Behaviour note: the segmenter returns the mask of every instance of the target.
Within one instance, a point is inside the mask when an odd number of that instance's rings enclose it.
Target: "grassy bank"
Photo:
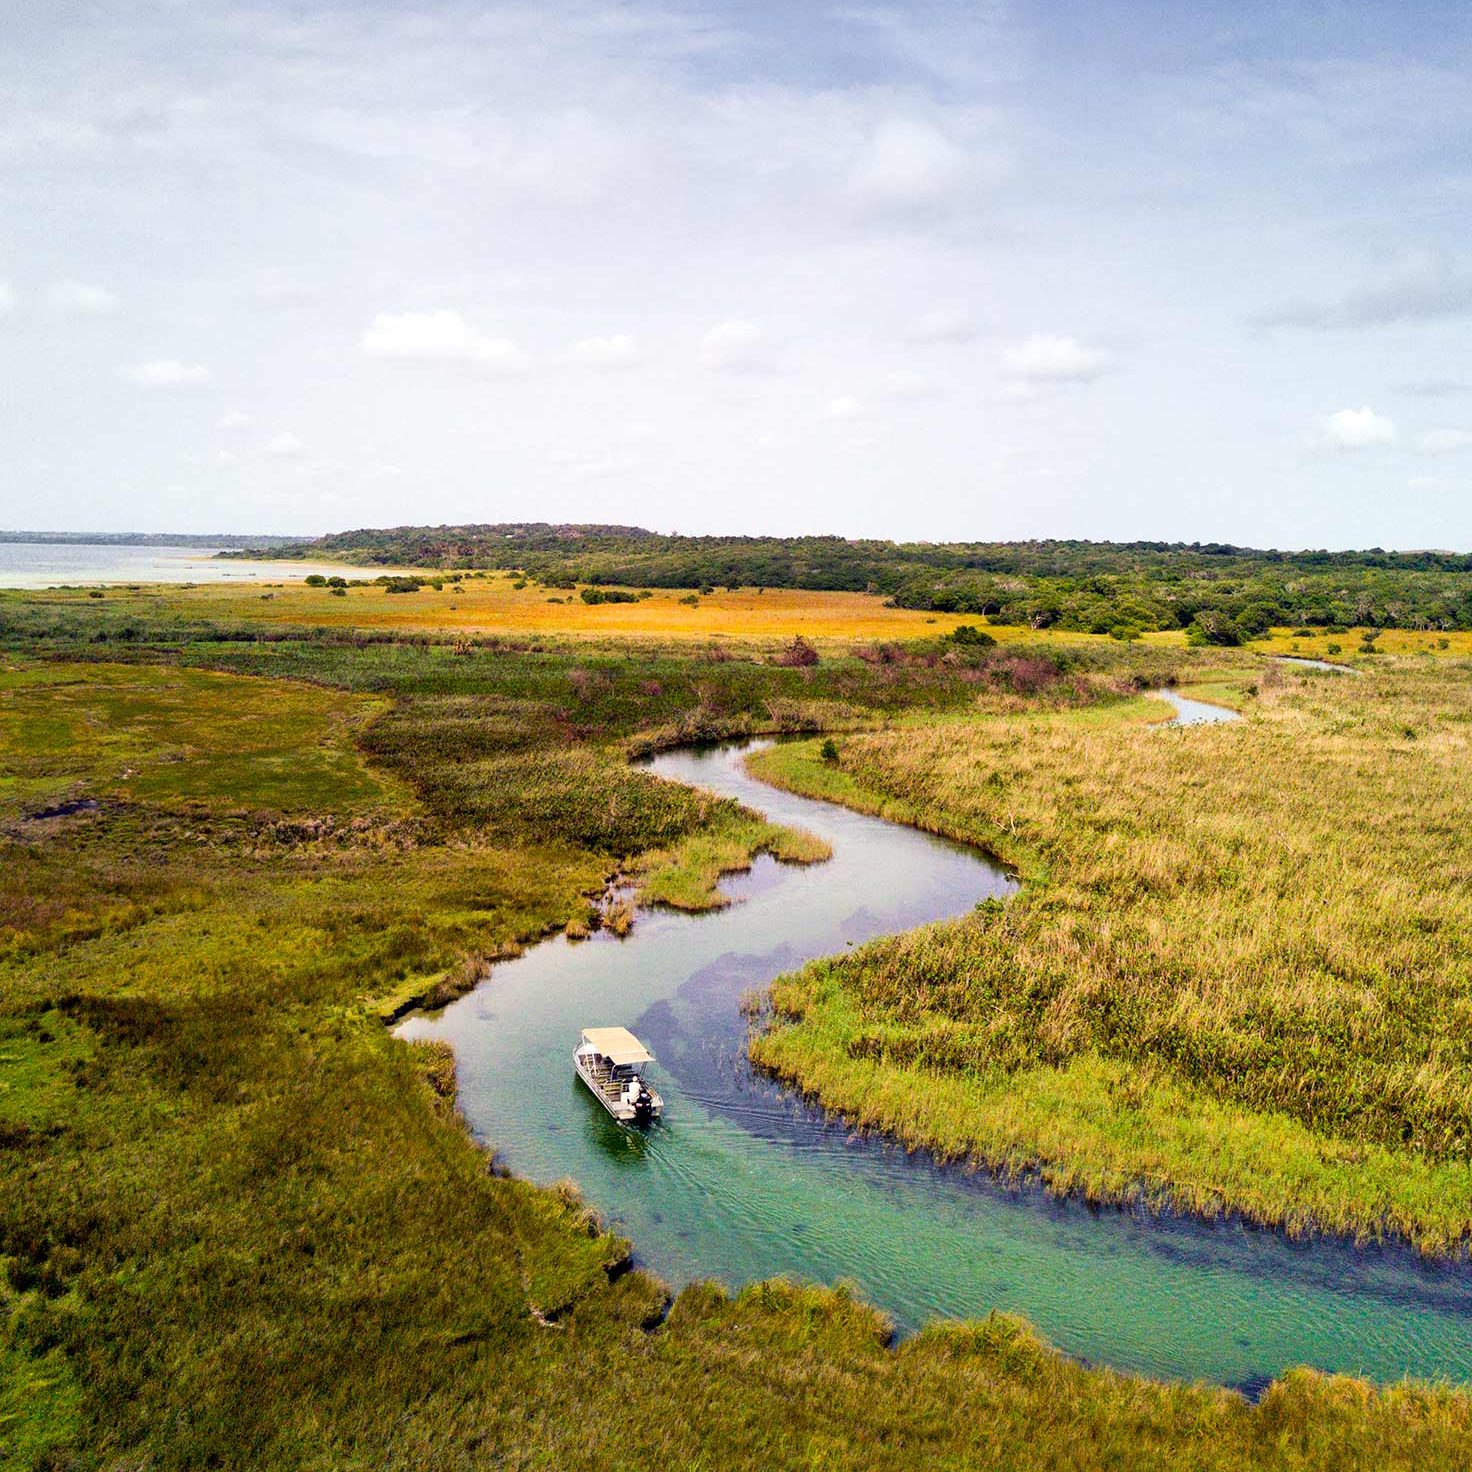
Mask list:
[[[1164,731],[1136,720],[981,716],[904,734],[852,735],[827,764],[810,742],[760,754],[754,768],[779,783],[989,844],[1030,881],[1015,900],[815,966],[774,988],[778,1025],[755,1043],[755,1057],[833,1106],[906,1139],[1103,1198],[1142,1196],[1195,1211],[1232,1210],[1291,1230],[1403,1236],[1434,1253],[1464,1252],[1472,1226],[1472,1089],[1465,1015],[1472,1002],[1472,915],[1463,878],[1472,855],[1472,814],[1463,780],[1472,707],[1464,668],[1387,662],[1362,680],[1269,668],[1249,687],[1240,724]]]
[[[474,980],[478,959],[584,917],[611,870],[646,863],[688,895],[743,848],[775,840],[732,805],[666,787],[624,760],[639,733],[803,720],[840,729],[963,711],[1079,708],[1072,674],[1020,691],[1014,666],[839,662],[809,672],[643,651],[619,654],[213,638],[97,641],[108,616],[79,620],[0,653],[0,1466],[21,1468],[620,1467],[1458,1468],[1472,1452],[1472,1402],[1448,1391],[1289,1375],[1253,1406],[1228,1391],[1146,1383],[1064,1362],[1011,1320],[934,1329],[891,1349],[884,1323],[840,1292],[766,1284],[733,1297],[700,1285],[676,1298],[627,1264],[627,1245],[599,1229],[571,1191],[545,1191],[500,1175],[456,1121],[444,1052],[393,1042],[380,1019],[398,998]]]

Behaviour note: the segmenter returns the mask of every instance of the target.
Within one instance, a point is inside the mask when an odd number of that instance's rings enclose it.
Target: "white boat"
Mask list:
[[[622,1123],[648,1124],[662,1115],[663,1100],[644,1080],[640,1072],[642,1066],[654,1061],[653,1056],[631,1032],[622,1027],[585,1028],[573,1055],[575,1071],[612,1116]]]

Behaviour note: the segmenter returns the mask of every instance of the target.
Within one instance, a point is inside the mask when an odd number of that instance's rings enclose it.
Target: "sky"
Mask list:
[[[1465,5],[1109,0],[909,0],[906,4],[699,0],[350,0],[79,0],[9,8],[0,23],[0,528],[301,533],[421,522],[595,521],[693,533],[835,533],[905,539],[1140,538],[1294,547],[1472,548],[1472,13]]]

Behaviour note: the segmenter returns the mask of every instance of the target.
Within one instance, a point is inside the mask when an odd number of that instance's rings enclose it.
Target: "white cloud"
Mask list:
[[[8,283],[0,280],[0,315],[4,315],[10,312],[15,305],[16,301],[15,293]]]
[[[914,119],[891,118],[878,125],[849,174],[849,192],[863,206],[878,210],[909,210],[933,207],[953,199],[965,185],[969,173],[967,155],[934,126]]]
[[[717,369],[736,372],[765,370],[770,364],[765,333],[757,325],[741,320],[730,320],[720,324],[706,333],[701,342],[701,358],[707,366]]]
[[[249,426],[252,421],[251,416],[239,410],[234,410],[221,417],[217,422],[217,427],[222,430],[231,430],[243,428]]]
[[[1472,447],[1472,431],[1456,428],[1439,428],[1421,434],[1416,441],[1416,447],[1421,453],[1431,455],[1442,455],[1455,453]]]
[[[573,361],[585,366],[604,368],[630,366],[639,362],[641,354],[637,338],[629,334],[617,334],[609,336],[584,338],[574,343],[570,351]]]
[[[961,344],[973,341],[978,334],[977,326],[969,314],[955,309],[937,308],[924,313],[912,323],[906,334],[912,341],[919,343]]]
[[[74,281],[62,281],[53,285],[46,294],[47,305],[55,311],[74,316],[103,316],[115,313],[122,304],[113,293],[98,285]]]
[[[285,431],[271,440],[266,447],[267,453],[282,458],[295,458],[305,453],[305,444],[297,435]]]
[[[1472,278],[1454,261],[1439,253],[1422,251],[1411,254],[1386,269],[1378,279],[1333,299],[1292,301],[1253,319],[1258,326],[1335,330],[1362,329],[1459,317],[1472,313]]]
[[[471,327],[457,312],[444,309],[431,312],[378,313],[360,338],[360,351],[369,356],[395,360],[468,365],[497,372],[518,373],[529,367],[529,359],[510,338],[488,336]]]
[[[844,421],[851,420],[857,417],[861,411],[861,406],[858,400],[848,395],[838,395],[829,400],[824,411],[825,417],[831,420]]]
[[[129,382],[146,387],[170,387],[197,384],[210,379],[210,370],[203,365],[186,363],[176,359],[159,359],[148,361],[123,370],[122,374]]]
[[[1369,405],[1356,409],[1345,409],[1325,417],[1320,423],[1325,442],[1333,448],[1353,450],[1393,443],[1398,435],[1393,420],[1376,412]]]
[[[1112,365],[1111,356],[1102,349],[1085,344],[1071,336],[1036,334],[1021,344],[1005,351],[1003,355],[1004,373],[1010,379],[1021,384],[1082,383],[1094,381]]]

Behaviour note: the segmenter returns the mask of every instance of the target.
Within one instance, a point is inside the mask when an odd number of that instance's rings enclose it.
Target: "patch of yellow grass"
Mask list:
[[[104,606],[275,625],[401,630],[476,635],[626,637],[767,642],[801,636],[814,641],[876,641],[914,639],[948,634],[960,624],[981,625],[980,618],[887,607],[885,598],[874,594],[781,589],[722,591],[705,596],[678,589],[653,590],[650,597],[634,603],[585,604],[576,592],[529,585],[518,590],[506,575],[494,574],[406,594],[391,594],[375,584],[350,588],[345,598],[304,584],[160,586],[108,590]],[[990,631],[999,641],[1062,638],[1089,641],[1103,636],[1046,634],[1024,628],[997,628]],[[38,600],[76,601],[88,595],[75,589],[29,595]],[[345,577],[374,575],[371,569],[344,569]]]
[[[1295,655],[1346,662],[1359,654],[1365,633],[1375,631],[1357,627],[1343,634],[1326,634],[1317,630],[1312,637],[1294,637],[1291,627],[1272,630],[1270,638],[1253,642],[1251,648],[1265,653]],[[1386,629],[1378,633],[1374,641],[1377,649],[1384,654],[1426,654],[1459,657],[1472,656],[1472,631],[1451,631],[1444,633],[1403,629]],[[1331,643],[1340,647],[1334,653],[1329,650]]]

